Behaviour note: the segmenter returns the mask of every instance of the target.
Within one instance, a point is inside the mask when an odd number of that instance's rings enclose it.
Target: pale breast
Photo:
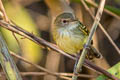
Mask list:
[[[87,37],[81,34],[78,34],[77,32],[77,34],[73,32],[66,30],[64,30],[60,32],[59,35],[59,36],[56,40],[56,44],[64,51],[68,53],[72,54],[76,53],[82,49],[84,44],[85,44]]]

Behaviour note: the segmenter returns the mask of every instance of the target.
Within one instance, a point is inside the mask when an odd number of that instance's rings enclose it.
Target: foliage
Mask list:
[[[118,78],[120,78],[120,62],[114,65],[114,66],[107,70],[109,72],[114,75]],[[99,78],[98,76],[96,80],[104,80],[109,79],[104,75],[100,75]]]

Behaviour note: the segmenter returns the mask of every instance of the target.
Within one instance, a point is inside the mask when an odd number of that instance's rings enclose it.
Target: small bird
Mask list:
[[[73,16],[72,13],[63,13],[58,16],[57,17],[54,22],[53,26],[52,31],[53,38],[56,43],[60,49],[61,49],[67,53],[72,54],[76,54],[80,52],[80,50],[82,50],[87,40],[89,33],[88,29],[77,19],[75,19],[77,18]],[[101,56],[99,52],[100,51],[97,51],[91,44],[89,51],[93,54],[94,54],[95,57],[99,58]]]

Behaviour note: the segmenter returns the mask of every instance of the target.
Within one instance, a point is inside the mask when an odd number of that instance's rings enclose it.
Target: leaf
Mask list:
[[[15,38],[13,36],[11,32],[7,30],[2,28],[1,32],[2,30],[2,34],[3,33],[8,45],[9,45],[10,50],[11,50],[17,53],[22,53],[23,56],[28,59],[32,61],[30,62],[37,63],[41,60],[42,56],[41,52],[42,53],[40,46],[33,42],[27,39],[16,34],[17,37],[20,43],[21,49],[20,48],[17,43]],[[36,35],[39,35],[38,30],[35,28],[37,28],[30,15],[25,8],[18,4],[17,5],[14,3],[6,2],[8,3],[3,4],[5,5],[5,9],[8,16],[10,20],[11,20],[17,24],[17,25],[30,32]],[[23,38],[25,39],[20,39]]]
[[[120,16],[120,9],[107,5],[105,5],[105,9],[106,9],[114,13],[115,13],[115,14]]]
[[[118,63],[106,71],[108,71],[109,72],[118,78],[120,78],[120,62]],[[105,76],[103,75],[99,75],[101,76],[98,76],[96,80],[104,80],[109,79]]]
[[[119,16],[120,16],[120,9],[107,5],[105,5],[105,8],[103,9],[105,9]],[[96,2],[92,3],[94,2],[84,1],[86,2],[88,6],[97,7],[94,5],[97,5],[98,7],[98,3],[94,3]],[[79,0],[71,0],[72,2],[76,2],[81,4],[81,1]]]

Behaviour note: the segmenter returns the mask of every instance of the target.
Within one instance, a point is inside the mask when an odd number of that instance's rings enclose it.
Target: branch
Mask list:
[[[74,74],[75,74],[72,78],[72,80],[77,80],[78,75],[77,77],[77,75],[79,71],[80,71],[85,59],[85,57],[87,53],[92,40],[93,35],[95,32],[99,22],[102,15],[103,9],[104,9],[105,1],[106,0],[101,0],[100,5],[97,12],[94,23],[93,24],[92,28],[88,37],[88,39],[85,45],[85,47],[84,47],[79,60],[75,70],[74,69]]]
[[[85,5],[87,2],[88,5],[86,6],[91,5],[91,7],[98,8],[98,4],[96,3],[92,0],[84,0],[85,3],[86,1]],[[120,16],[112,12],[105,8],[104,7],[104,12],[116,18],[116,19],[120,19]],[[83,1],[79,0],[70,0],[73,2],[79,2],[79,3]]]
[[[1,32],[0,35],[0,62],[3,69],[8,80],[22,80],[22,79],[16,66],[16,65],[13,60],[9,52],[6,44],[2,37]]]
[[[24,76],[29,76],[27,75],[35,76],[48,75],[48,73],[44,72],[21,72],[21,75]],[[94,78],[98,76],[89,75],[83,74],[79,74],[78,77],[85,78]],[[57,73],[58,76],[69,76],[69,77],[73,76],[73,73]]]
[[[30,33],[23,29],[15,25],[10,24],[2,20],[0,20],[0,25],[5,28],[20,35],[23,36],[28,39],[31,40],[41,46],[42,45],[46,47],[48,47],[55,51],[60,53],[64,55],[65,56],[69,57],[70,59],[77,60],[75,58],[61,50],[53,44],[48,42],[41,38],[36,36],[31,33]],[[107,76],[113,79],[116,79],[117,80],[116,77],[111,76],[107,75],[110,74],[110,73],[101,68],[92,63],[88,61],[86,62],[85,60],[84,66],[95,71],[97,71],[102,72],[102,73]],[[96,68],[93,68],[94,65]],[[104,72],[105,71],[107,73],[103,73]],[[89,63],[91,64],[88,64]]]
[[[55,51],[60,53],[70,58],[71,59],[75,60],[75,58],[71,56],[68,54],[67,54],[61,50],[53,44],[48,42],[43,39],[36,36],[31,33],[30,33],[23,29],[19,27],[15,24],[16,25],[13,25],[4,21],[5,20],[0,20],[0,25],[5,28],[20,35],[23,36],[28,39],[31,40],[41,46],[42,44],[44,47],[48,47]],[[115,77],[112,77],[107,74],[111,74],[109,73],[103,69],[86,60],[84,64],[84,66],[88,68],[97,72],[98,72],[98,71],[103,73],[104,75],[108,75],[106,76],[113,78],[111,79],[115,79]],[[95,71],[94,69],[95,67]],[[107,73],[104,73],[105,72]]]
[[[120,19],[120,16],[119,16],[112,12],[104,8],[104,12],[105,12],[110,15],[116,17],[114,18]],[[90,4],[95,7],[98,8],[98,6],[94,1],[90,0],[86,0],[87,3]],[[81,2],[82,2],[82,1],[81,0]]]
[[[47,72],[20,72],[21,76],[40,76],[49,75]],[[85,78],[94,78],[98,76],[84,74],[79,74],[78,77]],[[72,73],[64,73],[60,72],[56,74],[59,76],[66,76],[70,77],[74,74]],[[2,72],[0,72],[0,75],[6,75]]]
[[[100,28],[106,36],[111,43],[114,47],[118,53],[119,54],[120,54],[120,50],[114,42],[107,32],[101,24],[99,22],[99,26]],[[91,11],[84,1],[85,0],[81,0],[81,1],[85,8],[91,16],[94,21],[95,18],[92,11]]]
[[[101,73],[110,78],[113,80],[120,80],[120,79],[119,79],[110,73],[105,70],[101,69],[103,68],[98,67],[95,65],[91,65],[91,63],[87,60],[84,61],[90,66],[95,69],[97,68],[97,71],[98,69]]]
[[[27,63],[35,67],[36,68],[41,70],[48,74],[59,77],[60,78],[67,79],[69,78],[61,75],[58,75],[58,73],[54,72],[44,68],[44,67],[38,65],[33,63],[26,59],[18,55],[15,54],[17,53],[15,53],[11,51],[10,50],[10,54],[15,57],[25,62],[26,63]]]
[[[6,13],[3,5],[1,0],[0,1],[0,10],[3,14],[3,16],[2,16],[5,21],[8,22],[9,22],[9,20]]]

